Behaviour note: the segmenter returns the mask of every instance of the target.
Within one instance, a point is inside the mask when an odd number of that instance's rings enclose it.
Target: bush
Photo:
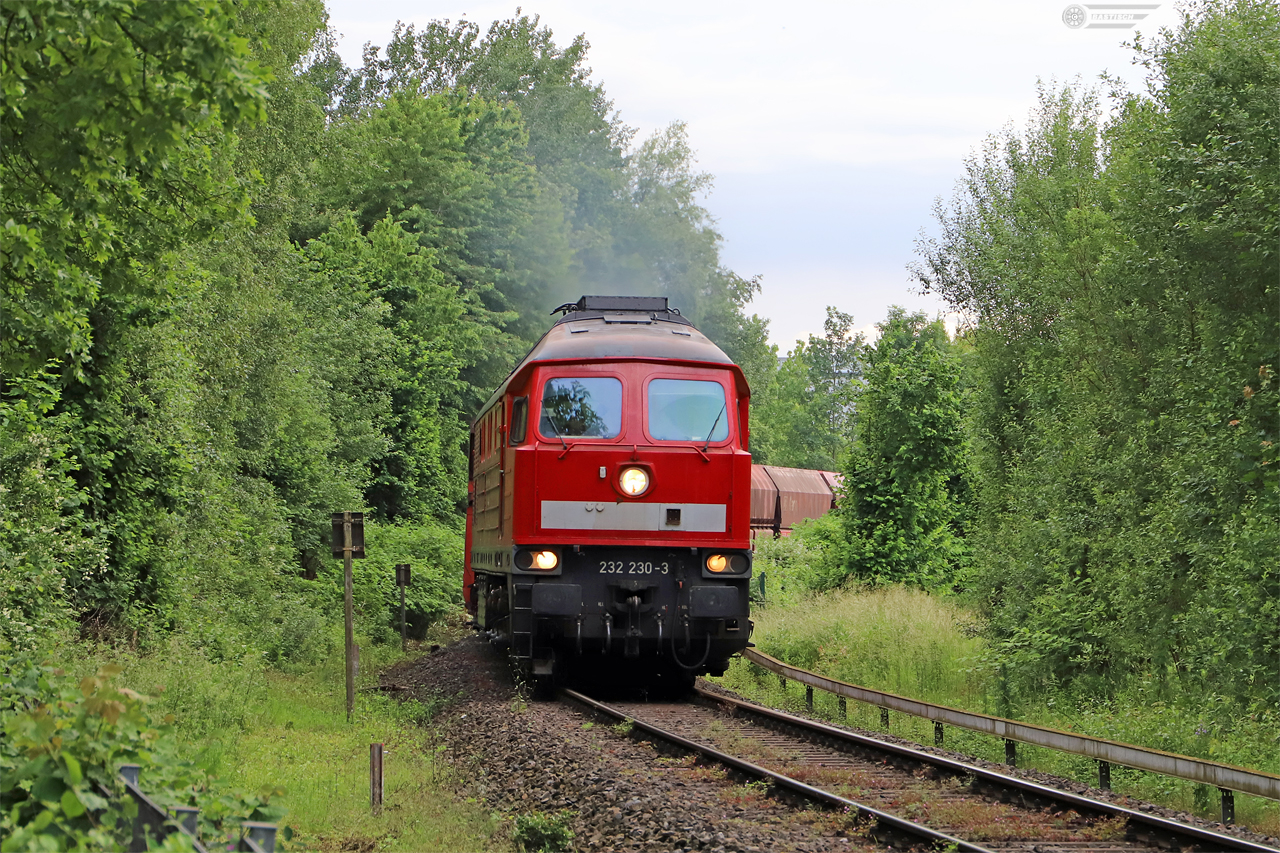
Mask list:
[[[205,769],[177,757],[170,717],[157,726],[146,711],[147,699],[134,691],[112,685],[122,669],[112,664],[79,681],[24,657],[5,659],[0,666],[7,687],[0,697],[0,807],[0,851],[95,849],[125,849],[138,808],[125,791],[117,771],[122,764],[141,765],[141,784],[161,806],[193,805],[201,809],[201,832],[208,838],[223,836],[243,820],[278,821],[285,812],[269,803],[276,790],[248,796],[220,789]]]
[[[71,480],[65,430],[59,418],[38,418],[25,403],[10,404],[0,401],[0,656],[11,651],[24,651],[40,646],[58,627],[71,624],[66,589],[68,570],[79,578],[102,571],[107,557],[101,543],[84,535],[78,508],[83,497]]]
[[[765,595],[761,599],[758,582],[752,590],[753,600],[769,605],[788,605],[796,603],[815,591],[839,586],[845,579],[843,532],[839,518],[833,513],[819,518],[806,520],[797,525],[788,537],[756,539],[754,543],[753,573],[758,577],[765,575]]]
[[[461,573],[463,562],[463,536],[457,531],[435,522],[391,524],[366,522],[365,531],[367,558],[353,564],[353,584],[357,608],[370,623],[367,629],[375,641],[391,642],[399,633],[399,591],[395,583],[395,564],[404,563],[411,565],[411,585],[405,590],[406,616],[410,636],[420,639],[424,637],[429,626],[461,603]],[[325,575],[331,582],[336,582],[340,601],[342,578],[342,564],[335,560]]]
[[[790,536],[779,538],[759,538],[753,544],[754,551],[753,572],[756,580],[751,589],[752,603],[779,606],[793,603],[808,594],[811,587],[811,563],[813,555],[799,537]]]
[[[572,815],[566,811],[548,815],[537,811],[527,815],[518,815],[515,820],[515,827],[513,838],[519,849],[531,853],[559,853],[570,849],[575,835],[569,827]]]

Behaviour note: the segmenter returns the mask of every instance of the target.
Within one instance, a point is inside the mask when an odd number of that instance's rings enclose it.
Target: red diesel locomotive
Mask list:
[[[490,398],[472,427],[464,584],[465,600],[478,628],[508,640],[514,657],[544,688],[571,670],[643,683],[688,687],[698,673],[722,674],[730,656],[748,645],[749,621],[751,458],[747,450],[749,389],[741,369],[661,297],[584,297],[559,309],[563,314]]]

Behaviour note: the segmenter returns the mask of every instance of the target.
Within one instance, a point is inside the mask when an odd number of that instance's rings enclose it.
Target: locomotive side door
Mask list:
[[[510,397],[503,397],[496,407],[496,429],[497,501],[497,529],[496,534],[498,542],[502,543],[508,539],[508,530],[506,512],[509,505],[506,494],[506,472],[509,452],[507,411],[510,404]]]
[[[478,610],[474,592],[475,584],[475,576],[472,560],[475,490],[474,473],[477,437],[474,426],[469,435],[468,462],[467,497],[465,523],[463,588],[464,604],[467,612],[474,616]]]

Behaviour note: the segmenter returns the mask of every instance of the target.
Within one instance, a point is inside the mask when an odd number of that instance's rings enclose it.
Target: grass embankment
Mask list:
[[[996,679],[983,668],[983,643],[977,632],[978,618],[954,600],[899,586],[807,596],[790,594],[782,603],[756,608],[753,640],[762,651],[788,663],[848,682],[932,702],[984,713],[995,713]],[[1003,714],[1052,727],[1275,773],[1280,772],[1280,733],[1275,715],[1225,715],[1213,701],[1187,697],[1177,702],[1149,701],[1142,684],[1106,702],[1063,695],[1046,695],[1041,704]],[[1116,766],[1112,768],[1112,786],[1115,791],[1216,819],[1219,807],[1216,789]],[[719,683],[772,706],[799,711],[804,709],[804,687],[791,682],[782,689],[776,676],[737,659]],[[1019,744],[1018,764],[1097,785],[1096,764],[1088,759]],[[1267,834],[1280,834],[1280,803],[1238,794],[1236,801],[1237,822]],[[1004,761],[1003,740],[950,727],[946,728],[946,747],[996,762]],[[896,713],[891,714],[891,733],[925,744],[933,744],[933,726],[926,720]],[[872,730],[880,727],[879,708],[849,701],[848,723]],[[815,690],[815,713],[833,720],[838,718],[838,698]]]
[[[173,713],[179,741],[185,756],[211,769],[229,787],[252,791],[280,789],[275,801],[289,809],[283,823],[294,828],[291,847],[317,851],[446,851],[495,849],[496,819],[476,803],[459,802],[452,791],[449,766],[438,760],[442,746],[428,724],[438,707],[410,700],[401,702],[365,689],[375,685],[378,672],[402,657],[397,647],[364,645],[353,722],[347,723],[341,656],[303,673],[289,674],[246,663],[211,663],[174,640],[165,654],[134,656],[107,649],[85,655],[74,669],[87,671],[109,659],[126,667],[121,681],[152,698],[153,717]],[[369,795],[369,750],[372,742],[385,743],[384,808],[380,815],[371,814]]]

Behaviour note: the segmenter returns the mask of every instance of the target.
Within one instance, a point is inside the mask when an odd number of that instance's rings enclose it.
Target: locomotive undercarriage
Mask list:
[[[696,674],[722,674],[731,656],[746,646],[751,632],[748,596],[749,571],[728,577],[704,577],[705,549],[575,547],[562,549],[559,572],[549,576],[526,573],[476,573],[477,626],[507,640],[516,663],[543,688],[579,676],[631,686],[669,685],[679,689],[690,686]]]

